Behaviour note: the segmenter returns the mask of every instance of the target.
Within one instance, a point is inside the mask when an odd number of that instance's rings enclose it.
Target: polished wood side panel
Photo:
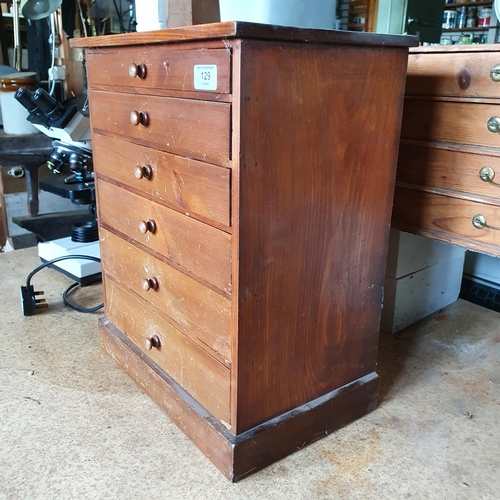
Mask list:
[[[377,375],[370,374],[327,395],[267,423],[238,436],[234,435],[208,413],[156,364],[147,357],[116,328],[107,319],[100,319],[99,324],[99,336],[102,347],[132,379],[168,416],[220,470],[230,481],[237,481],[281,458],[301,449],[306,445],[351,422],[375,408],[377,389]]]
[[[147,248],[156,251],[181,268],[189,272],[191,276],[195,276],[207,281],[227,293],[231,293],[231,236],[222,231],[134,194],[107,182],[98,179],[96,185],[98,190],[101,215],[100,222],[109,229],[116,231],[142,244]],[[154,225],[154,231],[141,232],[144,223]]]
[[[484,167],[491,167],[498,175],[500,171],[500,160],[499,151],[495,154],[487,153],[484,149],[476,148],[470,148],[465,151],[457,145],[438,143],[407,144],[402,142],[400,146],[397,175],[397,181],[418,185],[424,188],[434,188],[458,191],[457,196],[461,193],[469,193],[479,196],[500,199],[500,186],[496,186],[483,181],[479,176],[479,171]],[[500,180],[495,178],[495,182]]]
[[[225,226],[230,226],[230,183],[231,171],[228,169],[173,155],[118,139],[103,136],[96,133],[93,137],[93,150],[95,169],[98,176],[105,176],[166,205],[173,209],[190,216]],[[135,167],[150,167],[152,172],[151,178],[143,177],[137,180],[135,173]]]
[[[390,49],[385,50],[286,44],[242,41],[241,55],[239,222],[238,346],[236,427],[238,434],[374,371],[375,365],[391,208],[394,185],[407,57],[406,50]]]
[[[215,164],[228,165],[230,158],[230,104],[164,97],[124,94],[96,91],[90,91],[91,122],[94,132],[106,131],[136,140],[143,145]],[[132,125],[130,116],[133,111],[148,113],[148,124]]]
[[[471,97],[485,97],[500,98],[500,83],[493,81],[490,77],[490,72],[492,68],[500,63],[500,52],[465,52],[451,55],[447,53],[414,53],[410,55],[408,65],[408,76],[406,90],[406,95],[425,95]]]
[[[108,85],[126,87],[130,87],[131,91],[135,88],[152,88],[192,92],[205,91],[202,89],[194,89],[194,65],[217,65],[217,88],[211,92],[220,93],[229,93],[231,80],[230,68],[231,52],[224,49],[212,49],[182,50],[177,47],[171,47],[167,46],[158,51],[153,51],[149,48],[125,47],[104,51],[89,51],[86,60],[88,71],[88,77],[92,88],[96,85]],[[142,65],[146,68],[144,77],[136,76],[132,78],[129,74],[129,67],[134,64],[138,67]]]
[[[494,104],[473,103],[460,101],[452,102],[447,102],[428,100],[414,100],[408,97],[405,101],[403,122],[401,136],[406,139],[415,139],[429,141],[441,141],[490,147],[500,147],[500,134],[490,132],[487,127],[488,120],[492,117],[500,114],[498,106]]]
[[[395,193],[393,219],[393,226],[419,234],[424,230],[430,230],[433,237],[474,249],[482,249],[487,253],[499,255],[500,251],[494,246],[500,246],[500,206],[491,205],[423,192],[397,187]],[[478,229],[472,225],[472,218],[479,213],[486,218],[488,224],[498,229],[492,229],[488,228]]]
[[[104,272],[123,287],[128,288],[168,316],[182,327],[190,331],[210,347],[221,354],[226,360],[231,360],[230,335],[231,302],[226,298],[200,284],[196,281],[150,255],[140,250],[101,227],[100,232],[101,255]],[[143,290],[143,279],[157,279],[158,289]]]
[[[135,343],[139,348],[165,371],[203,406],[218,419],[226,422],[230,421],[229,405],[230,401],[230,370],[222,364],[164,319],[161,314],[147,308],[144,304],[110,280],[105,278],[106,298],[106,314],[110,321],[123,333]],[[152,347],[149,351],[145,347],[145,341],[155,336],[159,338],[159,347]]]
[[[395,35],[381,35],[319,29],[308,29],[231,21],[226,22],[167,29],[149,32],[132,33],[72,39],[69,43],[71,47],[87,48],[98,47],[97,48],[147,44],[151,45],[169,42],[173,43],[180,42],[233,38],[250,38],[267,40],[296,41],[308,43],[320,43],[342,45],[377,46],[394,47],[415,47],[419,45],[418,37]]]

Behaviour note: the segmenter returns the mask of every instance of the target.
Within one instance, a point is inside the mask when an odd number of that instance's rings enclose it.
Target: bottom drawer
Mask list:
[[[429,236],[436,236],[441,234],[441,239],[467,247],[481,249],[483,244],[486,252],[495,254],[500,252],[500,207],[441,195],[418,191],[396,186],[393,210],[393,226],[400,229]],[[482,216],[483,220],[489,227],[477,228],[473,223],[473,219],[477,216]]]
[[[230,423],[230,370],[175,328],[164,318],[108,278],[105,278],[106,312],[108,319],[201,404],[213,415],[218,419]],[[146,342],[156,336],[159,341],[156,346],[146,347]]]

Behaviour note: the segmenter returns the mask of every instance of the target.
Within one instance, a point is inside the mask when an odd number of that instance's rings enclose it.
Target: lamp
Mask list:
[[[61,6],[63,0],[21,0],[21,12],[24,17],[31,20],[39,20],[47,17],[54,12]]]

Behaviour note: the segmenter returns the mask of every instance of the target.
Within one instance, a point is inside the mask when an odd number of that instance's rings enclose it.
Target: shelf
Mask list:
[[[483,31],[487,31],[491,29],[496,29],[499,27],[497,26],[493,26],[489,25],[491,26],[481,27],[460,28],[447,29],[443,29],[442,31],[443,33],[454,32],[472,32]]]
[[[449,8],[457,8],[465,6],[477,6],[492,5],[494,1],[490,1],[484,2],[485,1],[481,2],[476,2],[456,3],[445,3],[445,11]]]

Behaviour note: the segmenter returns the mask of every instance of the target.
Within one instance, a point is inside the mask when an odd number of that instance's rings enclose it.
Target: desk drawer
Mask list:
[[[231,236],[224,232],[125,190],[101,180],[97,180],[97,187],[100,223],[127,236],[157,252],[194,275],[209,282],[229,294],[231,290]]]
[[[230,169],[196,161],[162,152],[117,139],[111,139],[94,133],[93,141],[94,163],[96,172],[137,190],[153,198],[160,200],[179,212],[206,219],[225,226],[230,226]],[[143,174],[147,168],[150,168],[151,175]]]
[[[500,82],[495,82],[490,75],[491,69],[495,66],[500,64],[500,52],[465,52],[463,53],[438,53],[410,54],[409,59],[406,95],[422,95],[500,98]]]
[[[488,225],[500,228],[500,207],[473,202],[454,198],[397,187],[395,193],[393,212],[393,220],[397,222],[417,228],[434,231],[474,242],[498,246],[500,245],[500,230],[487,228],[479,229],[472,224],[473,216],[482,215],[486,220]]]
[[[154,50],[129,47],[107,49],[106,52],[94,50],[87,51],[86,58],[86,65],[91,88],[101,85],[136,88],[197,92],[230,93],[231,73],[231,55],[229,51],[224,49],[207,49],[173,50],[164,46],[159,50]],[[204,80],[200,78],[195,79],[195,66],[205,66]]]
[[[164,97],[134,95],[93,91],[90,98],[91,106],[91,121],[94,132],[105,131],[138,141],[154,148],[200,160],[222,165],[228,165],[230,158],[230,123],[231,105],[224,103]]]
[[[424,186],[451,190],[499,199],[500,204],[500,186],[495,186],[480,179],[479,172],[485,167],[489,167],[497,174],[494,178],[494,182],[500,183],[500,157],[487,155],[480,151],[476,153],[448,150],[435,147],[427,144],[419,145],[401,144],[400,148],[397,175],[397,181]]]
[[[156,363],[162,368],[178,383],[217,418],[229,422],[230,380],[230,370],[219,362],[185,335],[175,328],[160,314],[151,309],[147,309],[143,303],[109,279],[105,279],[106,310],[107,316],[116,327],[129,338]],[[155,336],[160,340],[147,348],[145,342],[151,339],[156,340]]]
[[[500,116],[500,105],[486,104],[405,99],[401,137],[407,139],[415,139],[433,141],[443,141],[447,142],[492,147],[500,147],[500,134],[488,131],[488,123],[491,117]]]
[[[101,227],[100,231],[101,253],[103,269],[108,275],[125,288],[131,290],[148,302],[152,304],[178,324],[193,334],[212,349],[219,353],[227,360],[231,359],[230,340],[231,304],[229,300],[150,255],[140,250]]]

